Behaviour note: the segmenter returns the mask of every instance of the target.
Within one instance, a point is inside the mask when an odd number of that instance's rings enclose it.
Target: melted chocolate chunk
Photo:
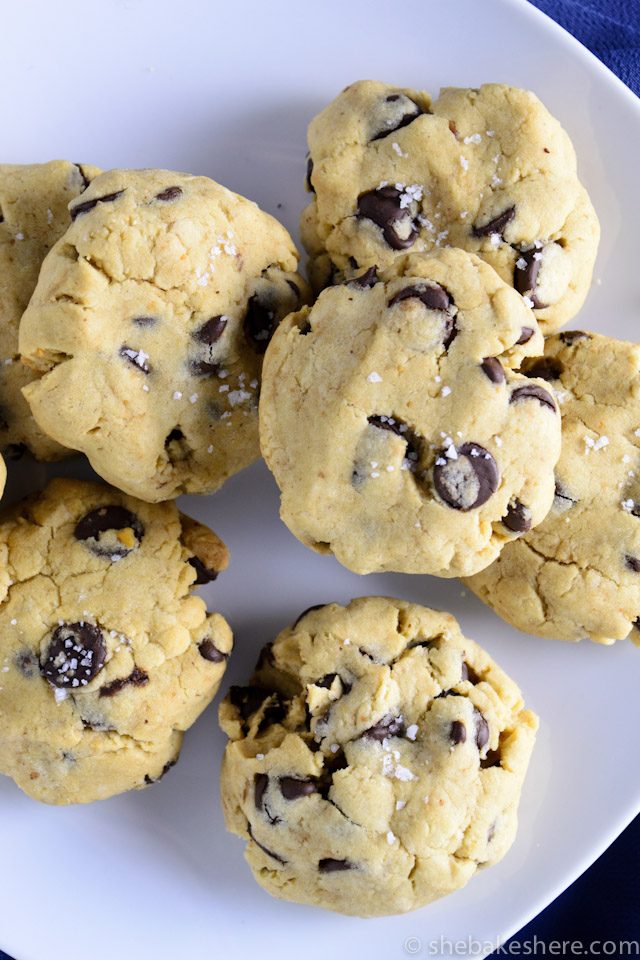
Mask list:
[[[308,156],[307,160],[306,175],[306,183],[307,191],[311,193],[315,193],[311,178],[313,171],[313,167],[314,165],[311,156]]]
[[[408,125],[422,113],[421,107],[410,98],[403,94],[394,94],[386,97],[384,102],[397,105],[399,109],[394,108],[389,119],[389,125],[385,124],[382,129],[369,139],[371,143],[386,137],[392,133]]]
[[[198,556],[194,556],[189,558],[187,562],[196,570],[196,580],[194,581],[194,585],[200,585],[215,581],[218,575],[218,571],[206,567],[203,561]]]
[[[243,322],[243,328],[246,339],[257,353],[261,354],[265,352],[278,322],[275,311],[260,300],[258,296],[254,294],[248,301],[246,313]]]
[[[421,283],[406,287],[393,296],[388,304],[389,308],[407,299],[417,299],[428,309],[446,313],[447,315],[444,321],[443,344],[446,350],[457,335],[455,319],[448,314],[453,303],[453,299],[447,290],[439,284]]]
[[[294,629],[308,613],[318,610],[322,609],[327,604],[317,604],[311,606],[307,608],[301,613],[299,615],[292,625],[292,629]]]
[[[161,201],[167,202],[175,200],[182,196],[183,190],[178,186],[170,186],[156,195],[154,199]]]
[[[169,761],[165,764],[161,772],[157,778],[153,779],[147,774],[144,779],[145,784],[150,785],[158,782],[163,779],[170,769],[172,769],[177,763],[178,759],[177,757]]]
[[[126,508],[118,505],[110,505],[93,509],[79,520],[74,530],[74,535],[77,540],[83,542],[91,552],[98,556],[124,557],[139,547],[144,535],[144,528],[138,517]],[[111,534],[107,539],[101,536],[106,533]]]
[[[474,225],[472,229],[472,233],[474,237],[479,238],[490,236],[496,234],[503,238],[503,233],[506,226],[515,218],[515,206],[512,206],[483,225]]]
[[[90,200],[82,202],[70,208],[69,212],[72,222],[79,216],[86,214],[95,208],[97,204],[112,202],[118,199],[124,193],[124,189],[104,196]]]
[[[354,865],[350,861],[331,858],[322,858],[318,864],[318,869],[320,873],[326,873],[342,871],[353,869]]]
[[[254,775],[254,805],[257,810],[262,810],[264,796],[269,784],[269,778],[267,774],[259,773]]]
[[[151,371],[151,366],[147,363],[148,355],[142,350],[137,350],[126,345],[124,345],[120,348],[119,355],[143,373],[148,375]]]
[[[174,427],[167,436],[164,443],[165,448],[170,444],[174,442],[178,442],[184,439],[184,435],[182,431],[179,427]]]
[[[486,745],[489,740],[489,726],[483,714],[474,706],[473,712],[476,728],[476,733],[475,738],[478,749],[481,750]]]
[[[242,720],[247,720],[258,711],[266,699],[270,696],[269,691],[253,686],[231,686],[228,694],[230,703],[237,709]]]
[[[535,399],[542,405],[547,407],[556,412],[556,406],[550,394],[541,387],[532,384],[517,388],[511,394],[509,403],[513,404],[528,399]]]
[[[465,743],[467,734],[465,725],[462,721],[454,720],[451,724],[449,736],[450,742],[454,745]]]
[[[475,443],[464,443],[457,450],[457,459],[447,459],[443,454],[437,457],[433,470],[433,482],[438,495],[446,504],[454,509],[465,511],[477,508],[486,502],[499,487],[499,470],[493,457],[486,449]]]
[[[484,758],[481,759],[480,764],[481,769],[485,769],[498,766],[501,766],[501,755],[499,750],[489,750]]]
[[[222,335],[227,325],[228,317],[224,315],[217,315],[212,317],[201,325],[198,329],[193,332],[192,337],[199,342],[208,345],[212,345],[218,341]]]
[[[542,261],[542,255],[540,250],[536,248],[520,253],[514,268],[514,287],[521,295],[530,297],[534,309],[541,309],[548,306],[539,300],[536,294],[538,276]],[[523,267],[517,264],[524,262]]]
[[[560,339],[565,345],[569,346],[577,341],[585,339],[588,340],[592,339],[591,335],[583,331],[577,330],[571,331],[564,331],[559,334]]]
[[[253,834],[251,825],[248,821],[247,826],[247,830],[250,838],[262,851],[275,860],[283,865],[287,863],[287,862],[284,858],[270,850],[258,841]]]
[[[378,283],[377,266],[372,266],[364,273],[362,275],[347,282],[349,286],[361,289],[370,289]]]
[[[522,345],[526,343],[533,337],[534,333],[534,329],[527,326],[523,326],[519,338],[515,341],[516,345]]]
[[[502,519],[502,523],[510,530],[517,533],[523,533],[529,531],[532,525],[531,512],[523,503],[516,499],[513,504],[508,505],[506,514]]]
[[[394,250],[401,250],[409,248],[415,241],[418,235],[418,230],[408,207],[401,207],[403,192],[395,187],[386,186],[361,194],[358,198],[358,217],[368,219],[381,228],[386,243]]]
[[[482,361],[481,368],[490,381],[497,384],[504,383],[506,379],[504,370],[500,361],[497,357],[487,357]]]
[[[134,666],[134,668],[130,675],[123,678],[119,678],[101,687],[99,693],[99,697],[113,697],[128,685],[139,686],[145,686],[149,681],[149,677],[147,673]]]
[[[205,638],[199,643],[198,648],[199,652],[203,659],[213,663],[219,663],[225,661],[228,655],[218,649],[210,638]]]
[[[630,555],[625,555],[625,561],[627,568],[635,572],[640,572],[640,559]]]
[[[392,737],[401,736],[404,731],[404,725],[401,719],[388,714],[371,727],[364,731],[362,738],[372,739],[381,742],[386,739]]]
[[[527,365],[522,371],[527,377],[535,377],[550,381],[561,379],[560,378],[565,366],[560,361],[552,357],[547,357],[535,360]]]
[[[53,631],[41,665],[41,674],[54,686],[63,688],[68,687],[75,688],[85,686],[94,679],[103,667],[106,659],[107,649],[102,630],[96,625],[86,622],[62,623]]]
[[[461,681],[467,681],[474,685],[478,684],[481,680],[480,676],[476,672],[465,660],[462,664],[461,677]]]
[[[420,443],[418,438],[408,426],[402,421],[389,415],[372,415],[367,418],[369,424],[379,429],[391,432],[402,438],[406,444],[405,460],[407,461],[407,465],[411,470],[417,465],[420,454]]]
[[[303,779],[291,777],[279,777],[279,786],[283,797],[290,802],[313,794],[318,791],[315,781],[311,778]]]

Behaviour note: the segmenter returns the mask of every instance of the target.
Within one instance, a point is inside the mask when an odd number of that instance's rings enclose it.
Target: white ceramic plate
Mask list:
[[[493,941],[507,938],[552,900],[598,856],[640,809],[640,773],[629,749],[640,722],[640,652],[624,642],[611,649],[536,640],[513,632],[455,582],[396,575],[355,576],[301,546],[278,520],[278,493],[263,464],[237,475],[215,498],[186,498],[184,508],[219,531],[231,548],[232,567],[204,592],[210,606],[228,616],[238,641],[223,687],[247,677],[258,648],[309,604],[380,592],[444,607],[518,680],[543,721],[521,808],[521,827],[516,844],[503,863],[477,876],[466,889],[421,911],[400,917],[361,921],[272,900],[256,886],[243,859],[243,843],[224,832],[216,784],[223,745],[213,707],[190,732],[179,767],[156,787],[85,808],[49,809],[25,798],[8,779],[0,778],[0,945],[20,960],[108,960],[199,960],[222,955],[228,960],[365,956],[369,959],[439,955],[439,938]],[[328,0],[316,5],[294,0],[226,4],[195,0],[121,0],[107,4],[84,0],[33,0],[4,6],[2,20],[1,159],[23,163],[61,157],[112,166],[161,166],[211,175],[279,216],[295,234],[302,204],[306,124],[318,109],[354,78],[373,77],[437,92],[440,85],[477,85],[490,79],[533,88],[566,126],[577,148],[581,170],[603,224],[595,284],[578,325],[633,339],[640,314],[636,227],[640,110],[637,99],[584,48],[522,0]],[[45,468],[20,464],[10,467],[12,496],[41,484]],[[78,460],[58,468],[59,473],[83,471]]]

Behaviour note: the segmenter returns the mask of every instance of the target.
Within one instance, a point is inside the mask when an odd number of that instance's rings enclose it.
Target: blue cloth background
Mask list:
[[[586,944],[597,941],[640,940],[640,818],[639,816],[605,854],[567,891],[509,942],[513,945],[533,940],[534,936],[547,943],[552,940],[580,940]],[[530,0],[534,5],[554,19],[575,36],[627,84],[635,93],[640,95],[640,0]],[[637,761],[636,743],[631,738],[631,762]],[[493,956],[507,955],[507,944],[503,950]],[[0,951],[0,960],[12,959]]]

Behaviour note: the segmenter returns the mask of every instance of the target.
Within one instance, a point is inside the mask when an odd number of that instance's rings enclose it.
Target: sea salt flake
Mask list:
[[[335,743],[334,743],[330,745],[330,749],[333,754],[337,753],[339,749],[339,744]]]
[[[406,735],[409,740],[415,741],[417,736],[418,730],[418,724],[412,724],[407,727],[406,731]]]
[[[255,758],[258,760],[263,760],[265,755],[263,754],[265,753],[257,753]]]
[[[463,144],[476,144],[480,143],[482,139],[481,134],[477,133],[472,134],[463,138]]]
[[[403,152],[400,146],[397,142],[393,142],[392,145],[392,149],[396,152],[398,156],[403,158],[407,157],[407,153]]]
[[[397,764],[395,770],[395,778],[399,780],[407,782],[417,779],[416,775],[412,773],[409,769],[405,767],[400,764]]]
[[[387,842],[389,845],[393,845],[396,839],[396,838],[392,831],[388,831],[386,835]]]
[[[448,396],[452,392],[450,387],[446,385],[444,385],[441,390],[441,396],[444,397]]]
[[[397,800],[395,806],[396,810],[402,810],[406,805],[406,801],[401,800]]]
[[[523,295],[523,300],[526,306],[530,307],[528,308],[533,308],[534,304],[533,300],[529,297],[525,295],[524,297]]]
[[[467,159],[463,156],[460,156],[459,161],[460,159],[460,164],[462,168],[465,172],[467,171],[469,167],[469,163]]]
[[[198,399],[198,393],[194,393],[189,397],[189,401],[192,405],[196,403]]]
[[[491,246],[496,249],[501,243],[501,238],[500,234],[496,233],[492,233],[489,238]]]
[[[174,400],[178,400],[182,398],[182,392],[177,390],[173,393],[173,398]]]
[[[368,376],[367,379],[369,382],[376,383],[382,382],[382,378],[376,371],[372,371]]]

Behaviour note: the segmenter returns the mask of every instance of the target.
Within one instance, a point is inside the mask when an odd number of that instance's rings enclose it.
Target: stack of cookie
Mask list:
[[[382,570],[460,578],[510,623],[535,635],[609,642],[640,632],[640,492],[635,467],[640,439],[640,358],[637,347],[586,332],[557,332],[580,311],[591,281],[600,231],[567,134],[532,93],[499,85],[445,90],[433,102],[427,94],[368,81],[349,87],[310,124],[307,183],[313,197],[301,220],[312,291],[297,272],[297,251],[283,227],[251,203],[208,179],[158,170],[107,172],[65,163],[0,168],[0,307],[6,358],[0,385],[4,450],[52,460],[80,450],[110,487],[61,480],[6,514],[1,523],[0,768],[32,796],[53,803],[85,802],[156,781],[177,758],[183,733],[216,694],[232,644],[229,626],[188,591],[215,578],[227,563],[226,548],[216,535],[166,502],[183,493],[210,494],[262,452],[281,490],[281,518],[300,541],[360,574]],[[259,883],[276,896],[364,916],[412,910],[463,885],[481,865],[498,862],[514,840],[518,800],[538,725],[516,686],[448,615],[392,599],[370,597],[308,610],[264,649],[248,685],[231,687],[219,710],[229,740],[220,781],[227,827],[247,840],[247,859]]]

